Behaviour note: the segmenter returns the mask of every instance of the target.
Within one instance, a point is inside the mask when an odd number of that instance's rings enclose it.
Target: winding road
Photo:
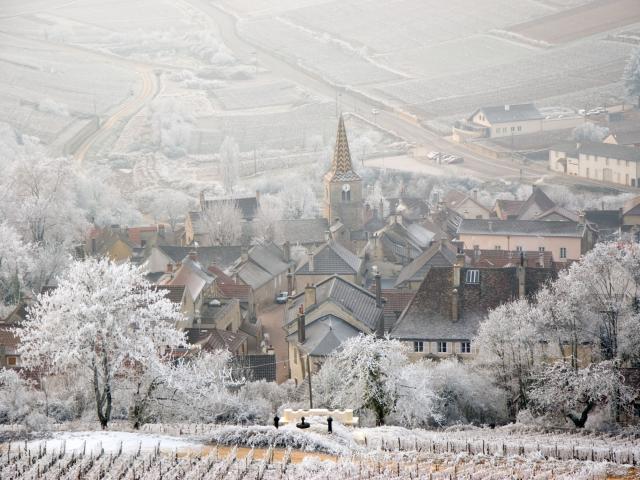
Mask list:
[[[158,86],[158,80],[152,69],[146,66],[135,66],[136,70],[142,81],[142,87],[139,93],[133,96],[120,105],[104,120],[100,124],[97,130],[92,134],[78,147],[73,156],[78,168],[82,168],[85,159],[88,153],[93,146],[112,134],[114,129],[118,127],[121,121],[125,120],[136,114],[157,92]]]

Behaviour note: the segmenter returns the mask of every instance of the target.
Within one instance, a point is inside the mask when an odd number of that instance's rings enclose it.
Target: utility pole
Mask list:
[[[313,407],[312,389],[312,385],[311,374],[312,376],[310,365],[309,355],[307,353],[306,359],[308,375],[309,400],[309,408],[312,409]]]

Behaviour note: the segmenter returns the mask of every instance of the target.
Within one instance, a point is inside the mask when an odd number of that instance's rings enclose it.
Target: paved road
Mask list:
[[[276,372],[276,379],[279,384],[289,379],[288,356],[288,346],[285,337],[285,333],[283,329],[284,309],[284,305],[274,305],[268,308],[260,313],[259,318],[262,324],[264,333],[268,334],[275,353],[277,363]]]
[[[120,122],[129,118],[135,114],[157,93],[158,85],[158,81],[156,76],[151,68],[144,66],[135,66],[136,70],[142,81],[142,86],[139,93],[134,95],[116,108],[106,119],[102,121],[98,130],[88,137],[80,146],[74,154],[74,159],[78,168],[82,168],[85,159],[87,154],[94,145],[113,133],[114,128],[118,126]]]
[[[452,169],[451,173],[457,175],[462,171],[479,179],[507,179],[520,180],[531,183],[553,175],[543,166],[529,163],[525,164],[507,159],[495,159],[480,155],[467,149],[462,145],[450,142],[420,125],[412,116],[401,111],[384,106],[375,100],[350,91],[346,88],[331,84],[318,76],[299,67],[292,59],[278,56],[278,54],[242,37],[237,31],[237,18],[213,5],[206,0],[187,0],[185,1],[201,11],[211,19],[211,28],[219,32],[222,40],[238,57],[247,60],[255,59],[264,67],[278,75],[339,103],[341,109],[351,111],[416,145],[428,149],[457,154],[465,158],[465,164]],[[568,176],[553,176],[557,182],[572,185],[602,186],[601,183]],[[627,189],[610,184],[611,188]]]

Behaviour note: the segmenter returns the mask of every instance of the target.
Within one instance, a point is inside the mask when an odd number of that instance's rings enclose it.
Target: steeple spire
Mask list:
[[[353,169],[348,142],[343,116],[340,115],[332,164],[332,167],[329,173],[331,180],[346,181],[359,180],[360,178]]]

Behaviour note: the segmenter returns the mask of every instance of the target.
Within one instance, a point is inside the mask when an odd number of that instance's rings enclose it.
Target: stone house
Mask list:
[[[364,264],[363,260],[340,244],[332,240],[322,245],[317,249],[313,250],[309,250],[307,257],[298,267],[295,271],[294,284],[294,288],[296,292],[300,292],[304,290],[305,286],[319,283],[330,276],[337,275],[350,282],[360,285],[362,284],[364,269]]]
[[[384,331],[384,312],[379,275],[377,279],[377,287],[375,295],[356,285],[335,275],[315,285],[310,285],[291,299],[287,305],[285,316],[285,332],[288,345],[290,376],[297,383],[302,382],[310,368],[314,371],[322,364],[323,360],[345,341],[361,333],[382,335]]]

